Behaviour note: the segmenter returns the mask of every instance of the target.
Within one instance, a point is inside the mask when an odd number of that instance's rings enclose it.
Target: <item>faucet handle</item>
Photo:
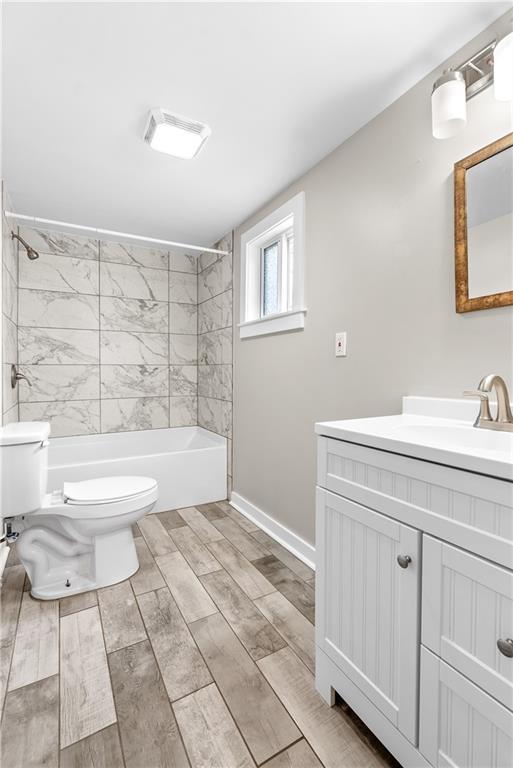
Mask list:
[[[492,418],[489,405],[489,396],[487,392],[478,389],[476,390],[466,390],[463,392],[463,396],[477,398],[480,400],[480,408],[478,416],[473,426],[479,426],[480,422],[485,421],[492,421]]]
[[[478,389],[476,390],[466,390],[462,392],[463,396],[467,397],[471,397],[478,398],[481,400],[488,400],[488,393]]]
[[[11,367],[11,386],[13,390],[20,380],[25,380],[28,386],[32,387],[32,383],[25,375],[18,371],[17,367],[13,364]]]

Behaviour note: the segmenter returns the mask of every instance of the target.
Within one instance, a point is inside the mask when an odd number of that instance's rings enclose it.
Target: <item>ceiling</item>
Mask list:
[[[3,171],[16,211],[75,223],[209,245],[297,178],[511,6],[510,2],[372,3],[117,3],[4,3],[3,35]],[[210,125],[213,134],[196,159],[186,162],[153,151],[141,140],[149,109],[158,105]]]

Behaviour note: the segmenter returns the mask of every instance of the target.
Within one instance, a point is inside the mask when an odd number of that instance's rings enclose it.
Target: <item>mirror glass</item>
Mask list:
[[[466,175],[468,274],[468,298],[481,297],[513,290],[513,147],[510,147],[469,168]]]

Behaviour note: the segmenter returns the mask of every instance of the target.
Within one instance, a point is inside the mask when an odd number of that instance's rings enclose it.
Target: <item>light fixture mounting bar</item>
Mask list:
[[[493,51],[497,42],[494,40],[476,53],[460,65],[453,68],[461,72],[465,80],[466,88],[466,98],[468,100],[482,91],[492,84],[493,80]]]

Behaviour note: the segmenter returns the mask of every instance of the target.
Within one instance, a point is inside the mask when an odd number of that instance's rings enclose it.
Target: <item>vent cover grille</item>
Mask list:
[[[202,131],[204,127],[201,123],[190,121],[184,118],[179,117],[163,111],[162,114],[165,123],[189,132],[192,132],[201,135]]]
[[[155,108],[150,111],[149,115],[148,122],[144,136],[144,140],[151,145],[152,140],[158,125],[167,125],[195,136],[199,139],[198,150],[210,135],[211,131],[209,127],[201,122],[195,121],[183,116],[174,114],[162,108]]]

